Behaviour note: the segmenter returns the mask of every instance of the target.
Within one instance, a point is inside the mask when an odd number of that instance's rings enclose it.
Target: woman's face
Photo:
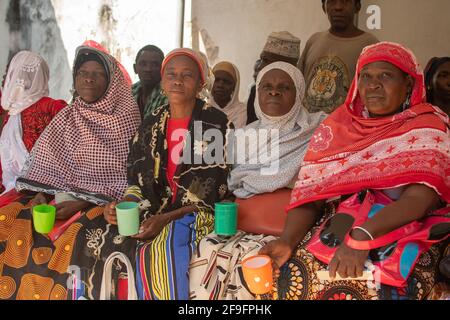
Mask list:
[[[296,90],[295,85],[291,77],[284,71],[278,69],[274,69],[267,72],[262,78],[258,88],[259,103],[262,111],[266,115],[275,117],[287,114],[291,110],[295,103],[296,99]]]
[[[432,80],[433,90],[434,97],[442,101],[450,101],[450,62],[446,62],[439,67],[434,76]]]
[[[407,96],[411,91],[413,87],[413,80],[411,76],[407,75],[400,69],[388,62],[379,61],[367,65],[363,67],[359,75],[358,90],[363,103],[367,108],[372,117],[380,117],[392,115],[402,111],[401,107],[406,100]]]
[[[214,73],[215,79],[214,86],[213,84],[212,94],[216,102],[222,105],[225,105],[230,102],[235,88],[236,84],[232,75],[225,71],[219,70]]]
[[[162,86],[168,97],[170,104],[183,104],[195,101],[196,97],[201,90],[200,81],[200,74],[199,69],[195,61],[186,56],[176,56],[167,63],[162,76]]]
[[[95,61],[87,61],[81,65],[77,72],[75,76],[75,88],[77,93],[85,102],[89,103],[93,103],[101,99],[104,95],[108,85],[107,80],[107,76],[104,67],[99,63]]]

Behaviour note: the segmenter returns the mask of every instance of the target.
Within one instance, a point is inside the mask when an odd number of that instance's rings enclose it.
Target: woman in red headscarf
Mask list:
[[[384,42],[364,48],[358,62],[357,72],[345,104],[336,110],[317,130],[313,136],[288,207],[287,221],[281,238],[266,245],[260,252],[272,257],[278,278],[278,298],[327,299],[422,299],[429,293],[433,284],[438,250],[434,247],[420,258],[414,271],[408,279],[408,286],[400,289],[384,285],[377,289],[362,281],[351,280],[362,274],[369,252],[353,249],[344,244],[339,247],[328,266],[320,262],[304,245],[315,231],[314,224],[334,212],[333,200],[369,189],[380,190],[393,201],[361,226],[352,230],[349,235],[356,240],[365,241],[383,236],[400,227],[425,217],[429,212],[446,206],[450,200],[450,140],[447,115],[432,105],[425,103],[425,91],[423,75],[413,54],[398,44]],[[320,281],[318,277],[319,271],[328,273],[331,280],[338,275],[346,280],[342,282]]]
[[[84,46],[85,46],[93,48],[103,52],[104,53],[109,54],[109,53],[102,45],[97,42],[93,40],[87,40],[81,45]],[[124,76],[126,83],[130,86],[132,85],[132,81],[129,75],[129,74],[123,65],[116,59],[116,62]]]

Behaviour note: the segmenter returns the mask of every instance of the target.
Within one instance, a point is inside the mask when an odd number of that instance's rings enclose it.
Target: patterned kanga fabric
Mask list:
[[[358,281],[354,280],[336,281],[324,281],[317,276],[319,271],[328,272],[328,266],[322,263],[305,249],[305,245],[323,222],[334,214],[339,202],[339,200],[328,204],[321,220],[307,235],[302,243],[296,250],[291,258],[280,270],[280,277],[274,281],[274,290],[267,295],[255,295],[250,292],[244,279],[241,264],[244,259],[256,255],[263,246],[276,238],[271,236],[247,234],[241,231],[232,238],[223,238],[211,233],[201,241],[190,265],[190,279],[191,299],[198,300],[250,300],[254,299],[263,300],[388,300],[413,300],[426,298],[430,293],[435,281],[437,264],[439,257],[439,246],[434,246],[420,257],[413,272],[408,280],[408,285],[404,288],[399,288],[383,285],[378,286],[374,281]]]

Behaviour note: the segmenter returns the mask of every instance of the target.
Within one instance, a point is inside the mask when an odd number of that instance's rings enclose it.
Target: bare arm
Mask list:
[[[369,231],[375,239],[409,223],[422,218],[431,210],[435,209],[439,203],[439,196],[434,190],[429,187],[424,185],[415,184],[407,187],[401,196],[400,199],[382,209],[379,213],[365,223],[362,227]]]
[[[143,222],[140,233],[133,237],[140,240],[151,240],[158,236],[165,226],[170,223],[176,220],[183,218],[187,214],[193,213],[199,209],[194,205],[189,205],[191,206],[186,206],[167,213],[152,216],[144,222]]]
[[[439,202],[439,198],[436,192],[432,189],[424,185],[410,185],[403,193],[400,199],[385,207],[371,219],[366,222],[362,227],[371,234],[373,238],[377,238],[411,222],[422,218],[431,210],[435,208]],[[351,249],[343,243],[336,252],[329,266],[330,272],[330,277],[334,278],[337,272],[342,278],[362,276],[364,265],[368,256],[369,251]],[[351,234],[354,239],[361,241],[370,240],[369,236],[360,230],[356,229]]]
[[[304,238],[308,232],[314,225],[319,218],[321,213],[322,208],[325,202],[323,201],[319,201],[317,202],[309,203],[293,209],[288,212],[288,214],[283,232],[280,238],[288,243],[293,251]]]
[[[279,268],[288,261],[296,247],[301,242],[320,216],[322,208],[325,202],[322,201],[306,204],[289,211],[283,232],[280,238],[269,243],[261,249],[259,253],[262,254],[268,255],[272,258],[275,274],[279,275]]]

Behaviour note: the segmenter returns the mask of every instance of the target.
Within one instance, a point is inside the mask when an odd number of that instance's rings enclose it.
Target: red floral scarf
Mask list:
[[[315,201],[358,192],[364,189],[388,189],[416,183],[425,184],[434,189],[444,201],[450,202],[450,136],[447,116],[438,108],[425,103],[425,91],[423,75],[413,54],[398,44],[383,42],[365,48],[358,61],[356,78],[354,79],[345,104],[336,110],[316,131],[312,138],[287,210]],[[358,77],[362,68],[366,65],[378,61],[390,62],[414,78],[415,82],[411,98],[411,107],[399,114],[382,118],[368,118],[363,116],[363,106],[357,89]]]

